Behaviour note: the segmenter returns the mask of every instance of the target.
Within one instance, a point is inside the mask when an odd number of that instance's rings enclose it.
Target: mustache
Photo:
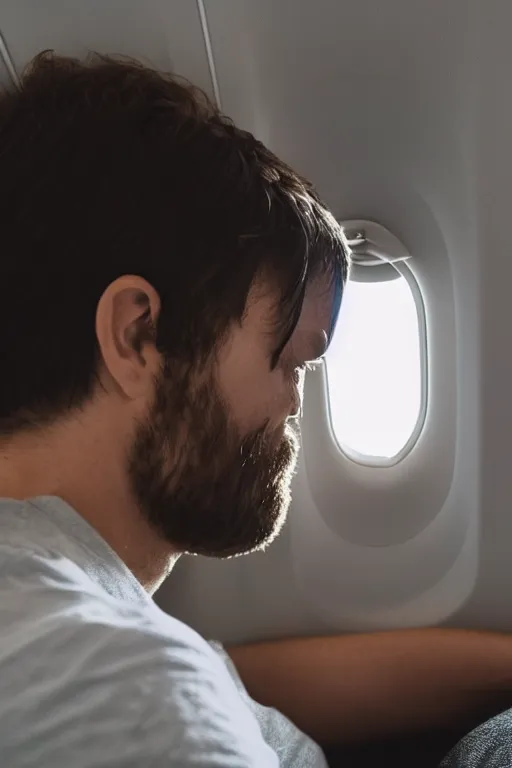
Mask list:
[[[245,435],[240,443],[240,453],[243,458],[244,462],[251,459],[256,460],[263,457],[268,458],[282,449],[283,444],[291,444],[295,449],[300,443],[300,423],[297,417],[291,417],[282,424],[277,427],[272,427],[269,420],[265,421],[262,426]]]

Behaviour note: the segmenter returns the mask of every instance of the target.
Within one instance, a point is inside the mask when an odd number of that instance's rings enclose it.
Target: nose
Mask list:
[[[289,418],[294,419],[298,418],[302,415],[303,393],[303,387],[301,386],[302,382],[297,382],[299,383],[294,383],[292,395],[292,400],[290,408]]]
[[[302,415],[304,390],[306,371],[304,367],[302,367],[295,370],[293,380],[291,414],[294,418],[298,418]]]

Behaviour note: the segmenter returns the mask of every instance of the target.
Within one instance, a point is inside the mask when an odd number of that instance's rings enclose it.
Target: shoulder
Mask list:
[[[57,765],[91,768],[101,765],[128,768],[151,763],[155,768],[192,765],[197,768],[277,766],[277,758],[263,740],[257,722],[239,693],[221,657],[191,628],[162,612],[157,606],[132,604],[111,597],[86,578],[79,578],[72,563],[35,552],[29,569],[26,558],[13,551],[7,580],[0,592],[0,672],[3,695],[0,700],[0,741],[5,764],[37,764],[42,768]]]
[[[108,607],[98,601],[88,600],[86,618],[71,613],[62,616],[32,649],[34,655],[23,653],[12,657],[9,691],[9,711],[0,704],[0,740],[10,742],[14,750],[17,734],[24,733],[23,750],[31,748],[26,733],[37,732],[37,749],[51,757],[51,764],[72,764],[80,768],[102,765],[130,767],[149,763],[167,768],[192,765],[196,768],[278,766],[277,758],[264,741],[256,719],[240,696],[222,660],[208,644],[190,628],[156,610],[154,614],[136,610]]]

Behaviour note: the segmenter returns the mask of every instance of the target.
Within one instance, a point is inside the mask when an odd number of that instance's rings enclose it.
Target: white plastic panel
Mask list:
[[[512,629],[512,559],[512,490],[510,460],[512,368],[510,349],[512,265],[509,228],[512,181],[512,102],[507,97],[512,51],[509,42],[512,6],[508,0],[388,0],[383,14],[372,0],[315,0],[205,0],[223,109],[313,179],[339,218],[369,218],[381,222],[404,241],[413,256],[412,267],[424,296],[429,338],[429,408],[425,430],[415,450],[389,474],[369,468],[366,474],[334,451],[322,415],[323,385],[321,372],[308,382],[303,452],[289,521],[281,537],[266,553],[226,562],[184,558],[159,596],[164,605],[206,634],[229,640],[438,622]],[[18,70],[42,47],[78,55],[89,49],[143,56],[159,66],[172,67],[212,92],[198,10],[193,0],[0,0],[0,23]]]
[[[164,69],[173,69],[212,93],[211,82],[200,20],[196,2],[190,0],[75,0],[0,0],[0,28],[19,72],[35,54],[44,49],[54,49],[60,54],[82,56],[91,50],[103,53],[131,55]]]
[[[475,195],[477,139],[473,117],[480,97],[475,85],[477,19],[473,3],[413,0],[389,0],[385,14],[376,13],[373,0],[347,0],[343,4],[261,0],[212,0],[206,3],[223,108],[313,180],[339,219],[366,218],[380,222],[401,239],[412,255],[411,266],[424,297],[427,327],[429,404],[424,429],[415,449],[395,467],[363,467],[342,456],[329,433],[323,371],[311,375],[307,384],[303,430],[304,447],[289,521],[283,537],[267,553],[227,563],[184,561],[163,591],[161,599],[202,631],[235,640],[256,636],[436,623],[455,615],[472,593],[477,576],[480,485],[479,446],[479,270],[476,231],[478,216]]]
[[[481,361],[480,370],[482,401],[481,461],[482,473],[479,542],[480,559],[478,577],[471,599],[461,614],[453,617],[450,623],[475,625],[512,631],[512,470],[511,447],[512,425],[512,300],[511,217],[512,155],[510,144],[512,125],[512,101],[507,94],[512,62],[512,48],[507,41],[512,23],[512,4],[503,0],[491,0],[484,3],[476,3],[474,50],[474,88],[477,95],[474,111],[470,116],[474,141],[469,147],[474,182],[470,192],[476,212],[473,235],[480,261],[481,299]],[[475,357],[476,347],[467,334],[463,353],[468,360]],[[475,386],[471,380],[466,386]]]

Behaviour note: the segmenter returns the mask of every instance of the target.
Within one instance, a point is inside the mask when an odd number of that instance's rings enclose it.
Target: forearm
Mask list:
[[[228,650],[250,695],[262,704],[279,709],[303,730],[323,744],[386,736],[423,729],[456,726],[485,718],[499,709],[512,705],[512,636],[456,630],[426,629],[324,638],[295,639],[235,647]]]

